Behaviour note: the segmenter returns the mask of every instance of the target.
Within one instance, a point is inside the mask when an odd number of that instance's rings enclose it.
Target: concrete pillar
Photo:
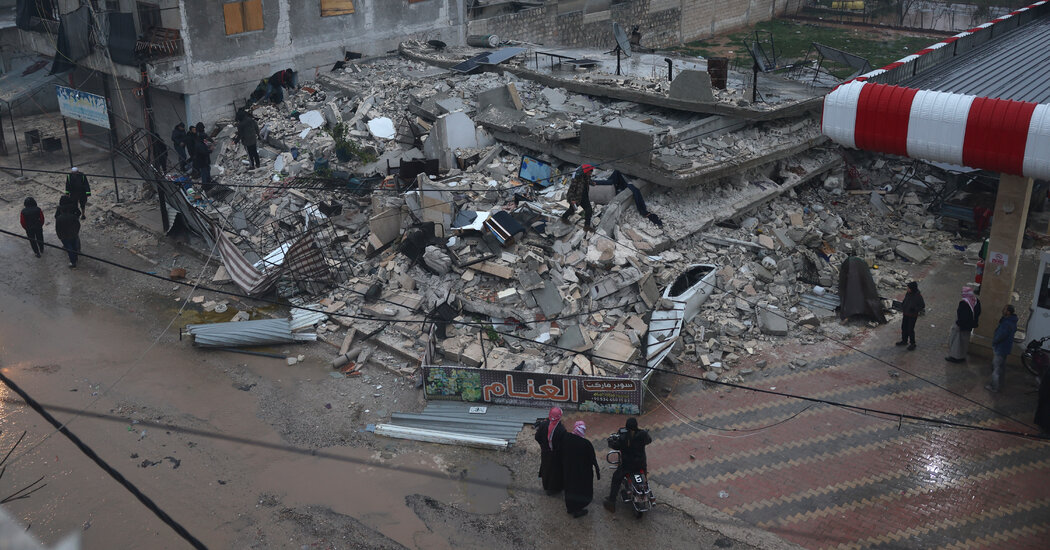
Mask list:
[[[1001,174],[994,209],[988,255],[985,265],[980,295],[982,314],[979,326],[973,333],[971,343],[977,346],[990,349],[993,335],[1003,306],[1010,303],[1013,290],[1033,185],[1032,178]],[[1026,309],[1020,304],[1013,304],[1018,311]],[[997,255],[1006,261],[997,261]]]

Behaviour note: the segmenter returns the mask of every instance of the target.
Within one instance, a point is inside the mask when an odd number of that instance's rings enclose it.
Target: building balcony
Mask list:
[[[136,55],[144,61],[148,62],[177,57],[184,55],[183,43],[179,29],[153,27],[142,37],[136,41],[135,48]]]

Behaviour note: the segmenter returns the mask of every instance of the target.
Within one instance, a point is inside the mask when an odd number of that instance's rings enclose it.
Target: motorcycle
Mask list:
[[[650,489],[645,472],[640,470],[635,472],[625,472],[619,492],[619,500],[625,504],[630,504],[634,511],[635,517],[639,519],[643,517],[644,513],[651,510],[656,501],[655,497]],[[620,465],[620,450],[612,450],[607,453],[606,459],[613,470]]]
[[[1045,342],[1050,339],[1050,335],[1039,339],[1034,339],[1028,343],[1021,357],[1022,363],[1028,371],[1040,379],[1045,375],[1050,367],[1050,351],[1043,348]]]

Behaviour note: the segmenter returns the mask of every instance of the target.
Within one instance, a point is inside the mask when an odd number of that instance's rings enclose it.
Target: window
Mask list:
[[[244,1],[223,4],[226,34],[231,35],[260,30],[264,29],[261,0],[246,0]]]
[[[137,2],[137,6],[140,34],[147,34],[153,27],[161,28],[161,13],[159,5],[140,2]]]
[[[320,0],[321,12],[321,16],[324,17],[351,14],[355,12],[352,0]]]

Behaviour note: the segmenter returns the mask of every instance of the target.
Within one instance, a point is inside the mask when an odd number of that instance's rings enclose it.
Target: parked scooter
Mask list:
[[[655,503],[655,497],[650,489],[645,471],[640,470],[636,472],[626,472],[623,478],[619,492],[619,499],[622,503],[632,505],[636,518],[642,518],[645,512],[650,511]],[[606,459],[613,470],[620,465],[620,450],[612,450],[607,453]]]
[[[1039,339],[1034,339],[1029,342],[1021,356],[1022,363],[1027,369],[1030,372],[1038,378],[1045,376],[1050,365],[1050,351],[1044,348],[1044,343],[1050,340],[1050,335]]]

